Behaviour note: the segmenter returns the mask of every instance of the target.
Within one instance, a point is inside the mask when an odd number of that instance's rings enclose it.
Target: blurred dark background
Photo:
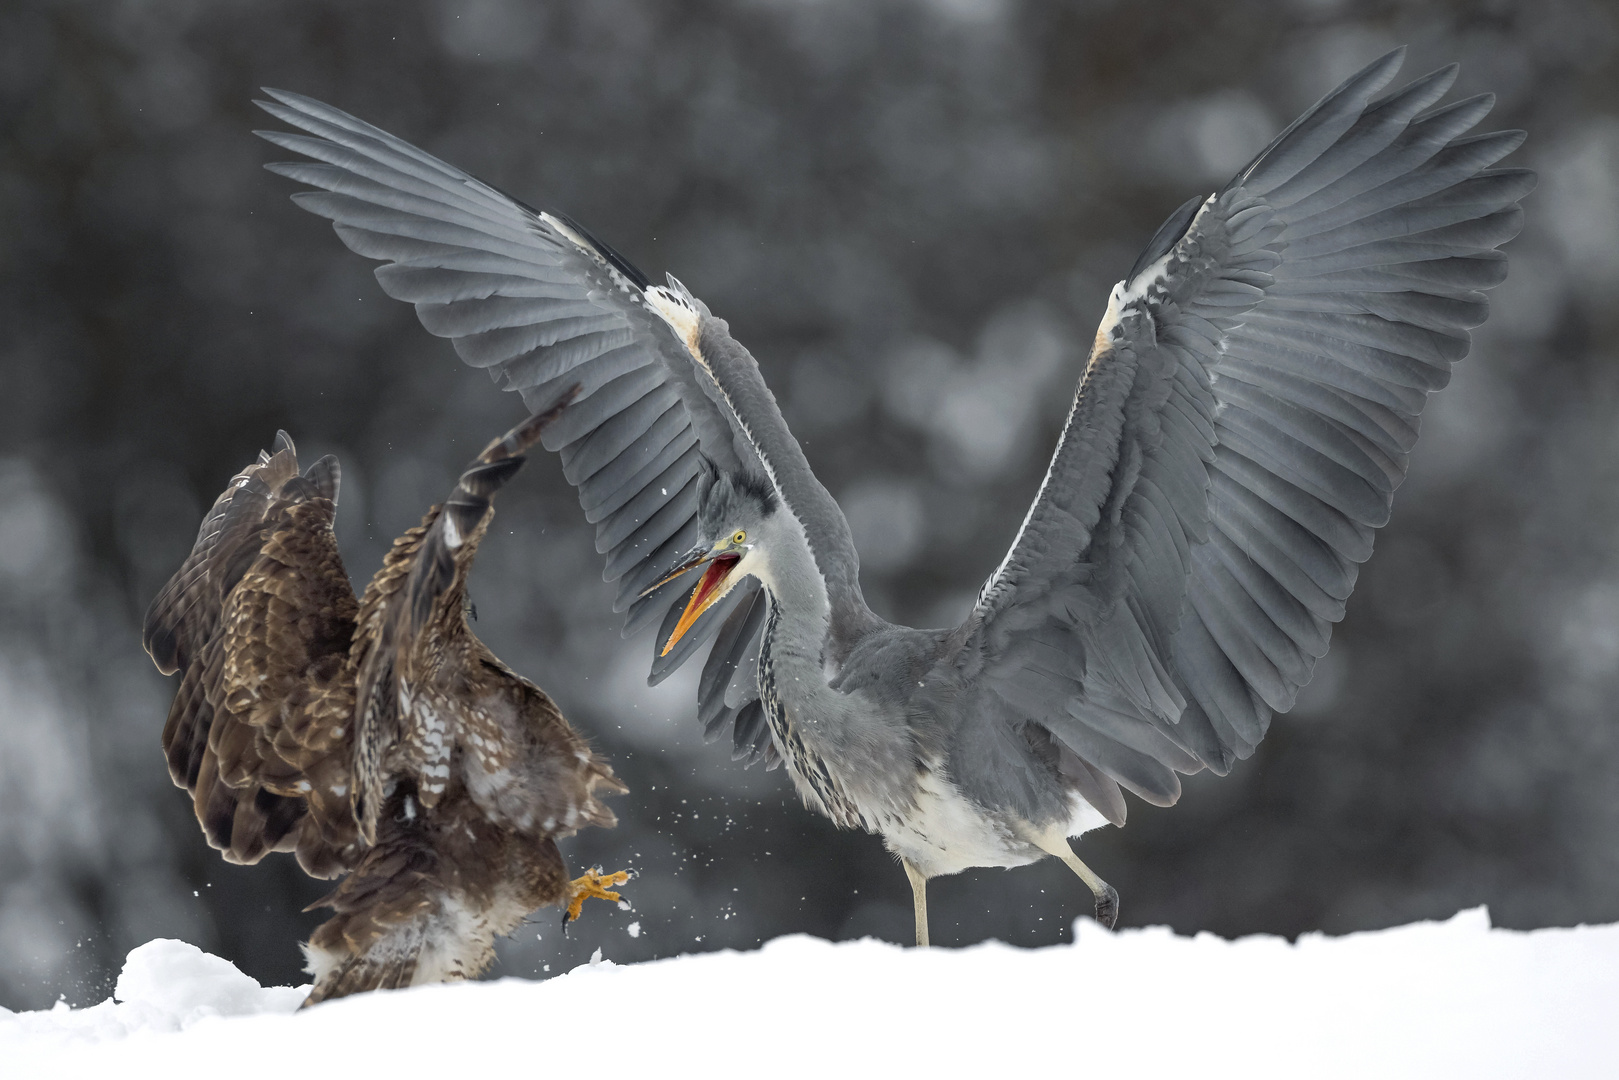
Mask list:
[[[139,619],[228,478],[285,426],[307,454],[337,452],[345,469],[339,536],[354,578],[368,579],[389,540],[447,492],[461,464],[521,412],[428,333],[261,163],[284,156],[249,133],[274,123],[249,103],[261,83],[309,93],[366,117],[534,203],[566,210],[657,277],[674,270],[753,349],[817,471],[849,512],[876,610],[922,626],[957,621],[1009,542],[1038,483],[1107,293],[1165,215],[1190,194],[1211,190],[1336,81],[1397,43],[1410,43],[1409,77],[1460,59],[1458,94],[1498,93],[1492,125],[1530,129],[1516,162],[1542,170],[1508,280],[1451,387],[1433,402],[1409,479],[1317,678],[1252,759],[1224,779],[1197,777],[1170,811],[1131,801],[1129,828],[1091,834],[1079,850],[1123,895],[1123,922],[1229,934],[1379,928],[1487,902],[1498,925],[1530,927],[1619,919],[1619,398],[1614,291],[1619,281],[1619,20],[1607,2],[812,0],[739,2],[453,0],[5,0],[0,17],[0,1001],[11,1008],[101,999],[128,949],[157,935],[178,936],[229,957],[262,981],[299,981],[297,941],[321,918],[298,910],[326,889],[279,855],[252,869],[222,864],[166,776],[158,739],[172,689],[139,648]],[[693,719],[696,666],[653,692],[644,686],[650,640],[621,641],[589,530],[553,459],[539,458],[507,492],[473,581],[481,635],[510,663],[548,688],[632,784],[618,827],[569,841],[572,862],[637,866],[633,913],[598,905],[565,938],[549,910],[503,946],[497,976],[562,971],[597,949],[620,961],[739,946],[791,931],[908,940],[909,888],[876,839],[836,831],[799,807],[783,775],[733,766],[727,745],[704,745]],[[1064,866],[1052,864],[939,880],[931,891],[936,942],[1059,943],[1091,900]]]

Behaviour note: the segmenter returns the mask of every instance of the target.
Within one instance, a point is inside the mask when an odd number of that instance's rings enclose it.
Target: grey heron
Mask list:
[[[658,623],[651,679],[660,680],[712,640],[698,687],[697,715],[710,734],[730,730],[738,756],[783,763],[804,803],[841,825],[880,834],[913,885],[917,943],[927,944],[926,882],[968,868],[1062,858],[1093,892],[1099,921],[1114,924],[1118,894],[1076,857],[1068,839],[1126,817],[1125,790],[1157,806],[1176,802],[1182,773],[1225,772],[1250,753],[1312,675],[1407,469],[1427,395],[1446,384],[1507,265],[1498,247],[1517,234],[1532,172],[1494,166],[1524,140],[1522,131],[1469,135],[1494,104],[1486,94],[1438,107],[1457,75],[1454,64],[1379,97],[1404,60],[1399,49],[1371,63],[1309,109],[1218,192],[1192,198],[1172,214],[1111,293],[1050,466],[1010,548],[961,626],[932,630],[890,625],[865,604],[846,518],[810,468],[750,353],[678,279],[655,286],[622,255],[559,212],[537,210],[373,126],[307,97],[272,90],[262,108],[300,131],[259,134],[311,160],[267,167],[315,189],[292,196],[370,259],[386,294],[414,304],[421,323],[535,409],[575,381],[584,392],[545,433],[591,522],[629,632]]]

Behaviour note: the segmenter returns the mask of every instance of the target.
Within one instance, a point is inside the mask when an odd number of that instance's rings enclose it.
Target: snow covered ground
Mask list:
[[[1491,1078],[1619,1076],[1619,926],[1517,932],[1490,929],[1486,911],[1476,908],[1448,920],[1330,939],[1178,937],[1162,927],[1110,933],[1082,919],[1074,945],[1030,951],[993,943],[960,950],[907,950],[871,940],[836,944],[801,936],[781,938],[752,953],[715,953],[621,967],[603,960],[542,983],[511,979],[360,996],[294,1015],[302,990],[260,987],[227,962],[179,941],[156,940],[131,952],[113,999],[89,1008],[0,1014],[0,1072],[6,1079],[197,1075],[223,1067],[237,1075],[335,1075],[399,1064],[462,1075],[724,1077],[739,1075],[984,1076],[985,1071],[1099,1076]]]

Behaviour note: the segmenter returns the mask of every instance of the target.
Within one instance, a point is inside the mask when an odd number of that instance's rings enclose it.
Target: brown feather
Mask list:
[[[558,406],[492,443],[466,470],[449,499],[396,541],[360,599],[349,584],[334,533],[338,469],[326,458],[301,475],[290,438],[237,475],[204,521],[195,548],[148,613],[145,642],[159,668],[182,676],[162,737],[172,779],[189,790],[206,837],[231,862],[254,863],[269,851],[293,851],[306,872],[323,879],[349,874],[321,904],[336,910],[305,947],[317,983],[308,1003],[364,990],[478,976],[492,959],[494,937],[510,932],[533,909],[569,896],[566,868],[553,840],[587,825],[612,826],[616,820],[599,797],[626,790],[545,693],[507,668],[472,634],[465,617],[466,576],[493,514],[491,500]]]

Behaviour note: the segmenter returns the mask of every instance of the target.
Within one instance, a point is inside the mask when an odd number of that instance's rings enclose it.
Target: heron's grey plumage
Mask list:
[[[1404,58],[1399,50],[1372,63],[1303,115],[1222,190],[1177,209],[1114,291],[1046,477],[1012,546],[962,627],[927,631],[891,626],[870,613],[859,590],[857,557],[842,512],[813,475],[749,352],[678,282],[654,288],[622,258],[562,217],[533,210],[397,139],[318,102],[275,91],[267,110],[315,136],[265,135],[322,163],[271,167],[323,190],[294,197],[332,220],[350,248],[385,262],[377,277],[468,360],[534,401],[554,393],[561,380],[584,384],[582,397],[547,434],[592,521],[630,631],[662,618],[652,676],[659,680],[714,637],[699,687],[699,717],[714,736],[730,725],[739,755],[783,758],[806,800],[841,823],[875,830],[923,877],[976,865],[1014,865],[1054,852],[1053,839],[1125,817],[1121,787],[1162,806],[1178,799],[1181,775],[1246,758],[1311,675],[1404,477],[1427,395],[1446,384],[1506,267],[1498,247],[1517,233],[1533,173],[1494,165],[1522,142],[1522,132],[1468,135],[1492,105],[1487,95],[1435,108],[1456,77],[1453,65],[1378,99]],[[726,552],[729,591],[707,608],[694,581],[670,573],[708,548]],[[678,637],[688,602],[698,618]]]
[[[269,169],[322,190],[295,195],[298,205],[330,219],[346,245],[361,254],[384,261],[376,276],[387,294],[413,304],[428,331],[450,338],[461,357],[536,409],[573,384],[581,385],[580,400],[545,433],[544,446],[560,452],[566,477],[579,488],[581,505],[598,528],[598,545],[608,557],[606,579],[621,583],[614,610],[631,610],[627,633],[660,616],[673,588],[650,603],[635,604],[642,590],[672,569],[696,540],[696,476],[700,454],[726,472],[742,467],[731,426],[701,388],[688,356],[642,296],[649,282],[630,264],[564,216],[538,212],[373,126],[304,96],[266,90],[274,100],[258,103],[272,115],[309,133],[259,132],[274,144],[317,160],[269,165]],[[711,634],[716,620],[697,629]]]

